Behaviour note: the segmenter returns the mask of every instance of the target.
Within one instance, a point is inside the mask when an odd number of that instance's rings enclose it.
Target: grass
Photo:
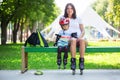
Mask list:
[[[88,42],[88,46],[120,46],[120,41],[91,41],[93,42]]]
[[[120,69],[120,52],[118,53],[86,53],[85,56],[85,68],[88,69]],[[0,45],[0,70],[12,70],[21,69],[21,46],[24,44],[8,44],[6,45]],[[57,69],[56,58],[56,53],[39,53],[41,54],[37,53],[33,53],[28,55],[29,59],[28,61],[29,67],[28,65],[29,69]],[[120,46],[120,42],[89,42],[88,46]],[[66,67],[68,68],[66,69],[70,69],[70,54],[69,52],[68,63]],[[79,55],[77,52],[77,69],[78,67],[78,63]],[[52,43],[51,44],[52,46]]]

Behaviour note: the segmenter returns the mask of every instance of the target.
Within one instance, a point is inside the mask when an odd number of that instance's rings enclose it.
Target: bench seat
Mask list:
[[[107,47],[109,46],[105,47],[98,47],[94,46],[90,46],[86,48],[86,52],[120,52],[120,46],[113,47],[111,46]],[[25,52],[57,52],[57,47],[23,47],[25,50]],[[77,50],[78,52],[78,49]]]
[[[21,72],[22,73],[23,73],[27,71],[28,69],[28,52],[32,53],[39,52],[40,53],[45,52],[49,53],[47,52],[52,52],[57,53],[57,47],[37,47],[39,46],[35,47],[26,47],[22,46],[22,63],[21,67],[22,65]],[[86,49],[85,53],[86,52],[91,53],[104,52],[102,53],[109,52],[120,52],[120,46],[114,46],[116,47],[110,46],[101,47],[93,46],[87,46]],[[78,52],[78,47],[77,50]]]

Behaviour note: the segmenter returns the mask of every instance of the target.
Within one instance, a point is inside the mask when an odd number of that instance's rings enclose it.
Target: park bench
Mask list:
[[[22,66],[21,71],[21,73],[23,73],[27,71],[28,69],[28,52],[35,52],[33,53],[37,52],[41,52],[39,53],[44,52],[48,52],[46,53],[50,52],[54,52],[55,53],[56,52],[57,54],[57,47],[37,47],[39,46],[35,47],[26,47],[22,46],[22,63],[21,68]],[[86,49],[85,53],[86,52],[92,53],[103,52],[120,52],[120,46],[116,47],[118,46],[114,47],[109,47],[111,46],[105,47],[107,46],[103,47],[89,46],[87,46]],[[77,50],[78,52],[78,49]]]

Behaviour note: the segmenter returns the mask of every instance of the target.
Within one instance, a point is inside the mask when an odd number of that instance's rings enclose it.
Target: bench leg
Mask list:
[[[22,66],[21,73],[23,73],[27,71],[28,69],[28,53],[24,51],[24,47],[22,47]]]

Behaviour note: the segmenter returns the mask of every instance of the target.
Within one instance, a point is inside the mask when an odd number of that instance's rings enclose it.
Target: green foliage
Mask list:
[[[11,17],[11,15],[13,20],[17,19],[24,18],[24,17],[31,21],[35,22],[36,21],[41,21],[45,24],[46,24],[52,21],[56,18],[59,13],[58,12],[58,7],[56,7],[55,3],[54,5],[54,0],[3,0],[3,1],[0,7],[0,20],[3,19],[2,17],[6,18],[4,19]],[[13,15],[15,16],[12,16]]]
[[[109,0],[109,5],[108,3],[107,11],[105,15],[106,15],[106,19],[107,19],[109,23],[116,27],[119,27],[120,25],[120,12],[119,14],[120,10],[120,1],[118,0]]]
[[[120,0],[114,0],[113,5],[114,3],[113,10],[115,15],[114,18],[115,26],[116,26],[120,27]]]
[[[109,0],[98,0],[91,6],[93,6],[93,10],[94,8],[96,12],[103,18],[105,18],[105,12],[107,11],[108,1]]]
[[[2,4],[0,6],[0,20],[4,18],[2,17],[5,17],[7,21],[9,17],[7,16],[12,15],[14,8],[13,4],[13,0],[5,0],[7,1],[3,0]]]
[[[54,3],[54,0],[3,0],[2,4],[0,6],[0,17],[2,32],[1,30],[2,35],[1,33],[2,37],[1,35],[2,38],[0,38],[5,40],[1,40],[2,45],[4,43],[5,45],[7,37],[6,36],[7,32],[6,28],[10,20],[11,21],[14,23],[19,23],[21,27],[21,24],[23,24],[28,27],[29,25],[29,29],[33,29],[34,25],[36,22],[40,22],[43,26],[41,27],[43,27],[49,24],[56,18],[59,13],[57,12],[60,11],[55,9],[58,9]]]
[[[93,8],[97,11],[99,15],[111,25],[115,27],[120,27],[120,0],[98,0],[93,4]]]

